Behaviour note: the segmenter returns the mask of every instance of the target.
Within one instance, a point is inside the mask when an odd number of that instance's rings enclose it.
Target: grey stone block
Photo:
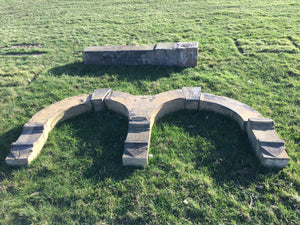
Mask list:
[[[284,143],[279,137],[275,131],[274,126],[274,121],[270,119],[264,118],[249,118],[247,125],[247,133],[251,144],[262,164],[269,167],[277,167],[281,168],[286,166],[289,162],[289,158],[285,150]]]
[[[107,89],[95,89],[92,95],[91,100],[92,105],[95,112],[97,112],[105,110],[105,106],[104,99],[111,93],[111,89],[109,88],[105,88]]]
[[[201,87],[183,87],[182,90],[184,94],[186,100],[185,107],[188,110],[197,110],[199,109],[199,105],[201,93]]]
[[[146,167],[148,162],[148,152],[149,148],[148,144],[144,143],[125,143],[124,152],[122,157],[123,165],[126,166],[131,166]]]
[[[127,137],[125,141],[125,143],[146,143],[148,144],[150,140],[150,131],[149,129],[145,129],[129,128],[128,131]]]
[[[156,65],[171,66],[188,67],[192,67],[197,65],[198,53],[198,42],[185,42],[183,43],[179,42],[177,43],[160,43],[156,45],[130,46],[98,46],[90,47],[86,48],[83,52],[84,64],[111,65]]]
[[[251,144],[262,164],[266,166],[275,167],[283,167],[288,164],[289,158],[285,150],[284,143],[275,132],[273,120],[267,119],[250,107],[238,101],[228,98],[205,93],[201,93],[201,87],[185,87],[179,90],[169,91],[152,96],[135,96],[125,93],[112,91],[109,89],[99,89],[95,90],[92,96],[88,95],[82,95],[68,98],[47,107],[37,113],[24,125],[22,133],[15,143],[11,145],[10,154],[6,157],[6,162],[11,165],[16,165],[20,166],[29,164],[40,152],[47,139],[48,134],[57,123],[78,115],[92,110],[92,103],[95,111],[103,110],[105,105],[108,109],[124,115],[129,119],[128,135],[125,141],[124,152],[122,158],[124,165],[139,166],[143,167],[147,166],[152,125],[157,119],[162,117],[167,114],[185,109],[192,110],[208,110],[229,116],[238,122],[242,129],[246,129]],[[172,45],[166,45],[163,47],[173,49]]]

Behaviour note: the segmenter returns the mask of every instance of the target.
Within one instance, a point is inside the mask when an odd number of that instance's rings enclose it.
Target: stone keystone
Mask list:
[[[12,143],[10,153],[6,158],[6,162],[11,165],[19,166],[28,165],[38,155],[47,139],[49,133],[56,123],[60,122],[83,113],[91,111],[93,106],[94,111],[112,110],[125,116],[129,119],[128,132],[124,146],[124,152],[122,158],[123,166],[138,166],[143,167],[147,166],[152,126],[159,119],[167,114],[182,110],[209,110],[230,117],[238,123],[243,131],[247,133],[251,144],[262,164],[269,167],[277,167],[282,168],[288,164],[289,158],[285,150],[284,143],[275,132],[273,120],[264,118],[261,114],[252,108],[236,100],[224,97],[206,93],[201,93],[201,87],[182,87],[184,88],[165,92],[152,96],[136,96],[122,92],[112,91],[110,88],[94,90],[93,95],[82,95],[69,98],[53,104],[43,109],[37,113],[24,125],[22,133],[16,142]],[[172,49],[172,44],[167,47]]]

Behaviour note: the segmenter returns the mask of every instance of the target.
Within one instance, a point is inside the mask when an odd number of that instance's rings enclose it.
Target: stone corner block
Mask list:
[[[110,94],[112,90],[110,88],[107,88],[103,89],[96,89],[94,90],[92,95],[91,100],[92,105],[95,112],[104,111],[105,109],[105,104],[104,99]]]
[[[276,132],[274,128],[274,122],[272,119],[262,118],[249,118],[248,121],[246,130],[249,138],[250,143],[254,149],[258,157],[263,165],[269,167],[275,167],[282,168],[286,166],[289,162],[289,158],[285,150],[284,141],[280,139]]]
[[[124,152],[122,157],[123,165],[126,166],[146,167],[148,162],[148,153],[149,149],[148,147],[148,143],[125,143]]]
[[[193,67],[197,66],[198,54],[198,42],[183,42],[179,43],[176,43],[176,46],[178,50],[178,66],[181,67]]]

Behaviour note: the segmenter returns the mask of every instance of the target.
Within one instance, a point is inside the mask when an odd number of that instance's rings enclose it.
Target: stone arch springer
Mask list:
[[[39,154],[47,140],[49,132],[54,128],[56,124],[81,114],[93,111],[98,112],[106,110],[110,110],[121,114],[127,117],[129,122],[128,129],[128,133],[124,145],[124,149],[122,160],[124,166],[138,166],[143,167],[147,167],[152,125],[160,118],[167,114],[182,110],[195,110],[199,111],[204,110],[212,111],[230,117],[238,123],[242,131],[246,132],[251,145],[262,165],[269,167],[283,168],[288,164],[289,158],[285,150],[284,141],[280,139],[275,130],[274,123],[272,119],[265,118],[258,112],[249,106],[236,100],[227,97],[219,96],[207,93],[202,93],[200,87],[183,87],[182,89],[178,89],[165,92],[152,96],[147,95],[143,96],[136,96],[123,92],[113,91],[109,88],[103,89],[95,89],[92,95],[84,94],[64,99],[48,106],[36,113],[23,127],[22,133],[17,140],[11,144],[10,153],[5,159],[7,164],[14,166],[25,166],[31,163]]]

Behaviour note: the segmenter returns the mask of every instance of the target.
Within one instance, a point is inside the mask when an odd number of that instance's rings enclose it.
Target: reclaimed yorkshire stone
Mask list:
[[[186,108],[188,110],[197,110],[199,109],[199,105],[201,92],[201,87],[183,87],[182,90],[184,94],[186,101],[185,109]]]
[[[160,43],[156,45],[128,46],[95,46],[86,48],[83,53],[84,64],[111,65],[157,65],[168,66],[189,67],[193,67],[197,65],[198,53],[198,42],[179,42],[177,43]]]
[[[91,100],[92,105],[95,112],[97,112],[105,110],[105,107],[104,100],[107,95],[111,93],[111,89],[109,88],[105,88],[107,89],[95,89],[92,95]]]
[[[201,93],[200,101],[199,110],[204,110],[211,111],[230,117],[238,123],[242,130],[245,130],[246,123],[247,123],[249,118],[263,118],[263,116],[258,112],[252,108],[247,105],[236,100],[221,96],[217,96],[212,94],[205,93]]]
[[[131,102],[134,97],[133,95],[121,92],[113,91],[105,98],[104,102],[107,109],[118,113],[119,113],[128,118],[129,114],[128,110],[126,106],[126,103]]]
[[[48,137],[48,134],[57,123],[84,113],[91,111],[92,107],[90,101],[90,95],[81,95],[69,98],[68,98],[53,104],[43,109],[37,113],[23,126],[23,130],[20,136],[15,143],[11,144],[10,154],[6,158],[7,164],[17,166],[26,166],[33,160],[37,157],[44,145]]]
[[[247,125],[247,133],[251,144],[262,164],[268,167],[276,167],[283,168],[288,164],[289,158],[285,150],[284,143],[279,137],[275,131],[274,126],[274,122],[272,119],[262,118],[249,118]]]
[[[147,166],[152,127],[155,121],[167,114],[182,110],[208,110],[228,116],[237,121],[241,128],[247,132],[249,140],[258,157],[263,165],[271,167],[278,167],[282,168],[288,164],[289,158],[285,150],[284,143],[275,132],[273,120],[264,118],[262,115],[250,107],[238,101],[229,98],[217,96],[212,94],[201,93],[201,87],[184,87],[181,89],[164,92],[153,96],[136,96],[122,92],[112,91],[109,89],[98,89],[94,91],[92,95],[82,95],[62,100],[47,107],[37,113],[24,125],[22,133],[16,142],[11,145],[10,153],[6,159],[6,162],[11,165],[27,165],[38,155],[47,139],[49,133],[56,123],[80,114],[91,111],[93,105],[94,111],[101,111],[107,109],[121,114],[127,117],[129,121],[128,128],[128,132],[124,146],[124,152],[122,157],[123,165],[128,166],[136,166],[143,167]],[[169,48],[173,48],[170,44]]]

